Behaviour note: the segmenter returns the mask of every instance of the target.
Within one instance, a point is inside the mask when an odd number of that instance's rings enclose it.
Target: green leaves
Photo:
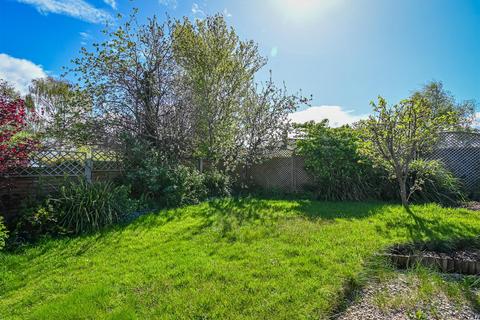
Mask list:
[[[89,183],[82,180],[76,183],[72,183],[62,187],[58,195],[50,199],[55,213],[58,216],[59,224],[69,232],[76,234],[86,233],[99,230],[104,227],[112,225],[122,220],[128,214],[134,210],[134,204],[129,198],[129,190],[126,186],[116,187],[111,183],[105,183],[101,182]]]
[[[4,217],[0,216],[0,251],[5,247],[5,243],[7,238],[8,238],[8,232],[3,222],[3,218]]]
[[[326,120],[318,124],[312,123],[296,126],[303,138],[297,141],[297,152],[305,157],[306,168],[315,178],[314,190],[318,198],[328,200],[354,200],[377,199],[382,192],[382,184],[386,183],[382,171],[374,168],[370,159],[360,152],[361,141],[358,136],[358,132],[347,126],[339,128],[329,128]]]
[[[68,146],[80,146],[91,143],[96,139],[93,133],[93,108],[91,96],[85,91],[79,88],[78,86],[65,81],[49,77],[44,79],[37,79],[33,80],[28,97],[31,99],[41,119],[36,129],[44,139],[59,145]]]
[[[407,189],[407,179],[409,175],[411,163],[418,158],[420,154],[429,152],[435,145],[439,137],[439,133],[452,127],[458,120],[455,111],[449,110],[439,113],[426,98],[420,95],[414,95],[410,98],[404,100],[393,106],[389,106],[384,98],[379,97],[377,103],[372,102],[373,113],[368,120],[361,122],[359,126],[364,138],[367,142],[364,146],[363,151],[374,160],[384,165],[397,180],[399,184],[402,203],[407,206],[410,193]],[[414,186],[418,184],[414,182]]]
[[[258,49],[254,43],[241,41],[233,29],[229,28],[222,15],[216,15],[202,20],[198,20],[193,23],[186,19],[181,22],[177,20],[173,33],[173,50],[175,59],[183,70],[183,78],[192,94],[193,105],[192,116],[195,128],[194,137],[195,155],[217,161],[228,158],[229,153],[235,152],[237,145],[237,139],[241,134],[243,101],[248,97],[253,81],[253,76],[265,63],[265,59],[259,55]]]

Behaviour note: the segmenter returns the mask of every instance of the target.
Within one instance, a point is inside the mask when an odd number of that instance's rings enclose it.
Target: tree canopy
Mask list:
[[[399,186],[403,206],[408,207],[409,199],[415,190],[414,186],[407,191],[407,181],[411,168],[412,162],[416,160],[420,153],[427,153],[434,147],[439,137],[439,133],[455,125],[458,120],[458,114],[453,110],[439,110],[433,107],[428,99],[420,95],[414,95],[410,98],[402,101],[396,105],[390,106],[384,98],[379,97],[377,103],[372,102],[373,114],[359,125],[364,136],[365,144],[364,150],[371,158],[375,159],[391,172],[395,177]]]
[[[82,49],[81,56],[73,61],[75,66],[69,71],[78,77],[81,89],[91,96],[96,116],[101,119],[111,136],[127,135],[154,148],[166,159],[206,158],[218,169],[232,172],[240,163],[248,165],[268,156],[268,151],[280,146],[279,139],[285,136],[290,127],[288,114],[309,100],[297,95],[289,94],[286,89],[277,87],[272,79],[262,83],[257,83],[254,76],[266,65],[266,59],[260,55],[257,44],[252,41],[242,41],[233,28],[229,27],[221,14],[190,22],[188,18],[160,23],[154,15],[144,24],[139,24],[135,10],[124,24],[113,31],[105,31],[106,41],[94,45],[95,50]]]

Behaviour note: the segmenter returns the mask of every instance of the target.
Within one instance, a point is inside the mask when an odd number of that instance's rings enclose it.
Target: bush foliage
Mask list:
[[[230,196],[232,192],[232,184],[231,180],[229,176],[224,174],[217,170],[213,169],[203,174],[203,182],[206,188],[208,196],[209,197],[221,198]]]
[[[12,237],[11,242],[19,244],[25,242],[32,242],[46,235],[57,235],[64,234],[65,230],[59,224],[58,220],[59,216],[55,210],[50,199],[46,198],[42,200],[37,200],[32,198],[25,203],[18,219],[15,224],[14,237]]]
[[[58,214],[58,224],[70,233],[78,234],[96,231],[120,221],[129,213],[135,209],[135,204],[129,199],[130,189],[125,186],[115,186],[111,183],[100,182],[88,183],[83,180],[77,183],[72,183],[62,187],[56,197],[50,199],[56,216]]]
[[[5,246],[6,240],[8,236],[8,232],[3,222],[3,218],[4,217],[0,216],[0,250],[2,250]]]
[[[424,203],[433,202],[445,205],[454,205],[466,199],[461,182],[449,171],[445,167],[441,162],[437,161],[416,160],[412,163],[411,170],[412,171],[409,178],[409,184],[412,190],[411,201],[418,203]]]
[[[339,128],[329,128],[327,121],[318,124],[308,123],[297,127],[304,136],[297,143],[299,153],[305,157],[306,169],[314,176],[315,184],[308,190],[313,192],[316,198],[326,200],[365,200],[369,199],[384,200],[400,200],[397,181],[385,168],[382,162],[363,154],[364,143],[358,130],[347,126]],[[465,199],[460,181],[438,161],[415,160],[412,163],[407,180],[407,186],[410,191],[409,200],[415,203],[421,203],[434,202],[445,205],[453,205]]]
[[[138,207],[138,203],[130,199],[130,188],[125,186],[116,186],[112,183],[98,182],[90,183],[82,181],[68,182],[62,186],[58,192],[49,195],[40,200],[34,199],[25,205],[15,226],[15,235],[12,240],[12,244],[18,244],[35,241],[44,236],[57,236],[69,234],[81,234],[96,231],[119,222]]]
[[[196,204],[208,198],[230,196],[231,179],[225,174],[213,168],[202,174],[195,168],[186,164],[176,163],[170,159],[166,159],[158,152],[146,145],[137,143],[132,149],[132,152],[126,155],[126,161],[132,164],[133,168],[127,172],[124,183],[132,186],[132,192],[135,197],[143,197],[161,207],[170,207]]]
[[[217,171],[208,172],[203,174],[194,168],[184,165],[176,165],[156,164],[147,160],[144,166],[127,174],[127,182],[133,186],[134,194],[146,197],[149,200],[163,207],[170,207],[196,204],[210,197],[224,197],[230,195],[230,181],[227,176]]]
[[[339,128],[330,128],[327,121],[318,124],[308,123],[297,127],[303,136],[297,143],[299,154],[305,156],[305,167],[312,175],[316,184],[311,188],[318,199],[329,200],[354,200],[377,199],[381,197],[384,191],[383,187],[387,181],[385,172],[374,167],[372,162],[359,151],[360,140],[357,131],[347,126]]]

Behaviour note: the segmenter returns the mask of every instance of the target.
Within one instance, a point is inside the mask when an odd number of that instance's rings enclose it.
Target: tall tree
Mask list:
[[[99,115],[108,125],[112,133],[126,133],[143,141],[147,141],[151,146],[161,150],[172,157],[182,157],[188,152],[191,127],[188,112],[188,92],[182,89],[178,77],[178,69],[172,55],[171,32],[171,21],[161,24],[155,16],[149,19],[146,24],[140,25],[137,21],[137,10],[134,10],[129,19],[113,31],[105,30],[106,41],[94,44],[95,51],[91,52],[82,47],[81,56],[73,61],[76,66],[69,71],[77,75],[81,85],[93,98],[93,103]]]
[[[299,106],[308,104],[310,99],[304,97],[299,94],[289,94],[285,87],[281,88],[276,87],[272,79],[271,79],[261,85],[256,84],[251,86],[242,104],[241,112],[240,131],[237,143],[242,151],[242,161],[247,167],[252,165],[269,157],[274,151],[284,147],[288,142],[288,135],[292,128],[289,118],[289,114],[295,111]]]
[[[81,56],[74,61],[75,67],[70,70],[79,78],[80,86],[93,97],[93,103],[98,117],[104,120],[113,136],[119,131],[155,149],[156,153],[173,162],[194,157],[208,158],[216,168],[232,172],[241,163],[252,163],[265,156],[268,150],[279,144],[279,140],[289,129],[288,114],[307,100],[297,95],[291,95],[283,88],[277,88],[271,79],[261,86],[255,84],[255,76],[267,61],[259,53],[257,45],[253,42],[240,40],[234,29],[229,27],[221,15],[217,15],[193,22],[186,18],[160,24],[155,16],[142,25],[138,24],[135,10],[128,20],[114,31],[106,31],[107,41],[96,45],[93,52],[82,49]]]
[[[222,15],[217,15],[201,20],[197,20],[193,23],[188,19],[176,22],[173,42],[175,57],[182,69],[184,78],[192,93],[193,103],[194,136],[197,156],[207,158],[212,161],[217,162],[237,153],[235,139],[240,129],[240,115],[239,110],[247,95],[256,73],[265,65],[266,61],[259,53],[257,46],[251,41],[241,41],[233,28],[228,27]]]
[[[226,169],[235,169],[240,164],[250,165],[266,157],[271,150],[279,147],[289,128],[288,114],[292,112],[300,105],[309,101],[297,95],[289,95],[285,88],[277,88],[271,79],[259,86],[255,81],[255,76],[265,65],[267,60],[260,55],[257,44],[252,41],[242,41],[233,28],[228,27],[223,15],[216,15],[192,22],[188,19],[176,21],[173,44],[175,58],[181,68],[183,80],[190,90],[192,99],[192,117],[194,125],[194,150],[196,156],[205,158]]]

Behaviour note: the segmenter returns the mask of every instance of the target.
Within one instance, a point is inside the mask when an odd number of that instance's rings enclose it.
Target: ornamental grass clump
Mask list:
[[[125,186],[115,186],[111,183],[101,182],[90,183],[83,181],[67,184],[61,188],[57,196],[50,200],[58,217],[58,223],[69,232],[75,234],[79,234],[97,231],[103,228],[114,224],[121,221],[128,213],[134,209],[134,205],[129,196],[129,188]]]

